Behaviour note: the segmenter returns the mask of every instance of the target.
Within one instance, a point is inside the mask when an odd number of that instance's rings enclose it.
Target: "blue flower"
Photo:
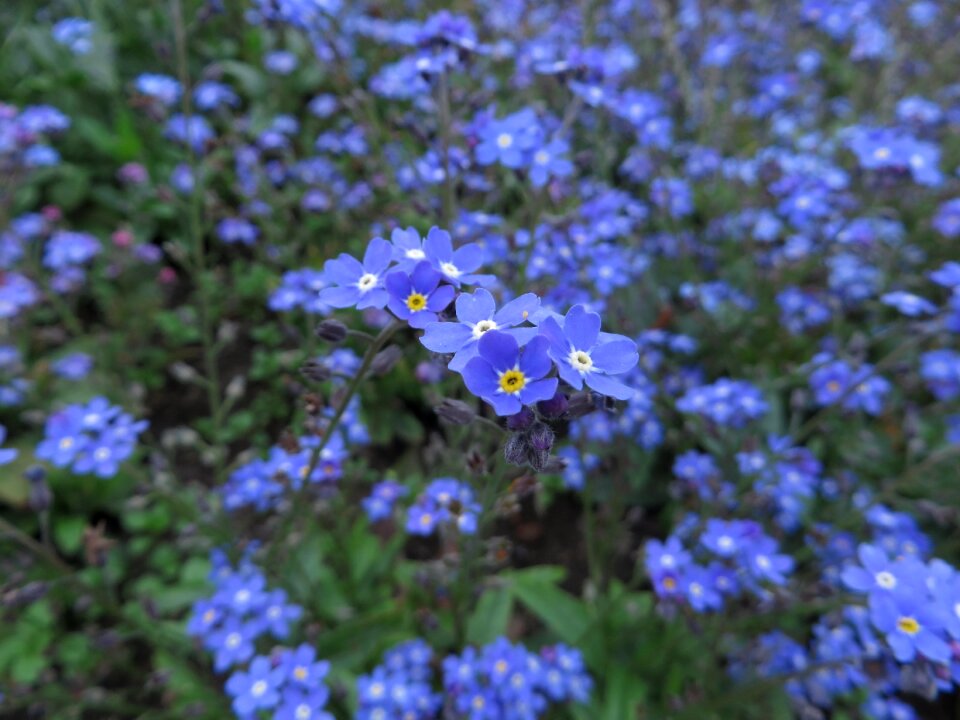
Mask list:
[[[67,47],[76,55],[84,55],[90,52],[92,48],[92,38],[95,26],[93,22],[81,18],[66,18],[56,22],[51,31],[53,39],[58,43]]]
[[[532,155],[529,174],[532,186],[539,188],[547,184],[552,177],[566,177],[572,174],[574,169],[573,163],[565,156],[569,151],[569,144],[564,140],[558,138],[552,140],[536,150]]]
[[[524,345],[539,332],[534,327],[520,328],[514,327],[526,321],[539,308],[540,300],[535,294],[529,293],[514,299],[497,311],[495,300],[490,292],[481,288],[472,294],[462,293],[456,299],[457,322],[430,323],[420,341],[426,348],[434,352],[455,355],[448,366],[452,371],[461,372],[469,360],[477,356],[477,344],[482,335],[491,330],[498,330],[513,335],[520,345]]]
[[[249,246],[253,245],[256,241],[259,235],[259,230],[254,224],[243,218],[224,218],[218,224],[216,230],[217,234],[221,241],[228,244],[235,244],[237,243]]]
[[[911,317],[916,317],[925,314],[932,314],[936,313],[937,309],[935,305],[926,299],[911,293],[902,291],[885,293],[880,299],[882,303],[895,308],[905,315]]]
[[[462,246],[454,251],[450,234],[446,231],[433,226],[428,234],[423,247],[427,259],[435,269],[441,273],[447,281],[457,287],[462,283],[486,285],[493,280],[493,276],[473,274],[483,262],[483,250],[479,245],[471,243]]]
[[[135,85],[138,92],[157,101],[162,105],[169,107],[178,101],[182,92],[182,85],[175,79],[166,75],[146,73],[139,76],[135,81]]]
[[[601,319],[598,314],[587,311],[583,305],[574,305],[563,319],[562,327],[554,317],[547,317],[540,324],[540,333],[549,340],[549,354],[557,366],[561,378],[575,389],[580,390],[584,384],[601,394],[621,400],[627,400],[634,396],[635,390],[610,376],[623,374],[636,367],[639,357],[636,344],[631,340],[623,336],[600,332]]]
[[[242,622],[236,618],[232,617],[227,619],[219,629],[208,636],[205,646],[214,653],[214,669],[218,672],[222,672],[235,665],[244,663],[254,655],[254,641],[259,633],[258,624],[253,622]]]
[[[54,362],[51,367],[54,373],[63,378],[75,381],[85,378],[89,373],[93,365],[93,359],[90,355],[80,352],[76,352],[62,357]]]
[[[493,406],[498,416],[517,414],[523,406],[550,399],[554,396],[558,385],[557,378],[545,378],[552,366],[548,353],[549,340],[542,336],[535,337],[521,350],[517,341],[512,335],[493,329],[483,334],[477,343],[478,356],[471,359],[464,368],[462,375],[469,390]]]
[[[922,563],[912,558],[904,558],[891,562],[884,550],[876,546],[864,543],[858,549],[858,554],[862,567],[852,564],[847,565],[842,572],[841,579],[848,588],[863,593],[889,593],[898,592],[911,588],[922,588],[925,581],[925,571]]]
[[[786,574],[790,573],[795,565],[792,557],[777,553],[777,543],[771,538],[763,536],[748,545],[746,549],[746,561],[747,569],[754,578],[758,580],[771,582],[777,585],[782,585],[786,583]]]
[[[411,273],[400,271],[392,272],[386,276],[385,285],[389,295],[387,306],[399,319],[407,321],[411,327],[422,329],[430,323],[435,323],[438,318],[438,313],[445,309],[453,299],[456,291],[451,285],[440,285],[441,276],[426,260],[416,265]]]
[[[937,663],[948,663],[952,655],[950,647],[943,636],[944,618],[939,607],[927,599],[925,592],[914,589],[898,593],[870,595],[870,619],[876,629],[883,633],[896,659],[901,662],[913,662],[918,653]]]
[[[522,168],[529,164],[531,154],[539,142],[542,132],[534,112],[528,108],[499,120],[491,120],[481,131],[480,141],[475,150],[477,161],[480,165],[488,165],[499,161],[502,165],[514,169]]]
[[[257,711],[274,707],[280,702],[280,694],[278,689],[285,678],[285,669],[273,667],[270,658],[258,655],[251,663],[247,671],[239,671],[230,676],[225,686],[227,693],[233,697],[233,709],[240,718],[253,717]]]
[[[340,254],[338,258],[326,261],[324,269],[326,281],[338,287],[324,288],[320,294],[321,301],[335,308],[344,308],[354,306],[358,309],[373,308],[383,308],[388,302],[389,294],[383,285],[383,276],[391,262],[393,250],[389,242],[380,238],[374,238],[368,245],[362,263],[346,253]]]

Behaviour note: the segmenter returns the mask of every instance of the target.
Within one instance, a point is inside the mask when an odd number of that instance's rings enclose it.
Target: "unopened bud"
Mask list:
[[[545,452],[549,453],[553,446],[555,436],[553,430],[547,425],[543,423],[536,423],[529,432],[529,442],[531,447],[538,452]]]
[[[436,413],[440,419],[454,425],[466,425],[473,421],[476,416],[475,411],[470,406],[463,402],[455,399],[445,398],[440,404],[434,408]]]
[[[384,375],[392,370],[402,356],[402,351],[400,347],[395,345],[391,345],[378,353],[371,362],[370,369],[371,373],[378,376]]]
[[[592,396],[589,392],[581,392],[573,394],[569,399],[569,404],[567,412],[567,418],[574,419],[587,415],[596,409]]]
[[[517,466],[525,466],[527,462],[527,445],[524,433],[513,433],[507,440],[504,447],[504,458],[509,464]]]
[[[30,486],[28,498],[28,504],[31,510],[38,513],[48,510],[52,503],[53,498],[52,493],[46,481],[46,472],[42,467],[34,466],[25,471],[24,476],[28,481]]]
[[[175,362],[170,367],[170,372],[177,381],[184,383],[194,383],[200,381],[200,376],[196,369],[184,362]]]
[[[340,343],[346,338],[348,331],[347,325],[335,319],[326,319],[319,323],[315,329],[315,335],[322,340],[332,343]]]
[[[523,407],[519,412],[507,418],[507,428],[516,432],[526,431],[533,423],[536,417],[528,407]]]
[[[325,365],[315,360],[310,360],[301,366],[299,370],[302,375],[309,380],[316,382],[322,382],[331,378],[331,372]]]
[[[558,390],[552,399],[539,402],[537,405],[538,410],[544,417],[551,418],[558,418],[568,411],[569,406],[569,402],[566,395]]]

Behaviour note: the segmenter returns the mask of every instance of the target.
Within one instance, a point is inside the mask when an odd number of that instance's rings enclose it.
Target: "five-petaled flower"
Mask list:
[[[402,271],[393,272],[387,275],[385,283],[389,296],[388,307],[399,319],[407,321],[412,328],[423,328],[438,319],[437,313],[446,308],[453,299],[456,290],[450,285],[440,285],[441,275],[431,267],[430,263],[424,261],[417,264],[410,274]]]
[[[558,384],[558,379],[544,377],[551,371],[551,363],[547,353],[548,340],[541,336],[534,337],[522,350],[514,337],[504,332],[492,330],[483,334],[478,343],[478,356],[469,361],[463,371],[464,381],[469,390],[493,406],[498,416],[512,415],[520,411],[523,406],[550,399],[555,394]]]

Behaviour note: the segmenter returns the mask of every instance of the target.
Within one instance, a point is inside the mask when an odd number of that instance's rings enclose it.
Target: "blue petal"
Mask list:
[[[429,232],[424,244],[424,250],[428,259],[437,264],[441,262],[446,262],[451,260],[453,255],[452,241],[448,232],[433,226]]]
[[[525,348],[520,358],[520,368],[529,379],[538,379],[544,377],[551,369],[552,363],[548,355],[549,340],[541,335],[532,339]]]
[[[401,300],[405,300],[410,295],[411,289],[411,284],[409,276],[405,272],[397,271],[387,275],[384,284],[391,295]]]
[[[359,290],[355,287],[344,286],[346,287],[336,287],[326,288],[320,291],[319,298],[325,304],[335,308],[344,308],[352,306],[356,304],[360,296]]]
[[[472,339],[472,330],[467,326],[460,323],[447,322],[441,323],[437,322],[429,325],[421,339],[421,343],[429,350],[439,353],[454,353],[458,351]]]
[[[427,309],[435,313],[444,310],[452,301],[456,291],[452,286],[446,285],[433,291],[428,300]]]
[[[488,361],[496,371],[502,372],[511,369],[517,364],[519,349],[517,341],[509,334],[494,330],[490,330],[483,335],[478,342],[478,351],[480,356]]]
[[[422,261],[417,264],[410,277],[413,287],[419,292],[425,295],[429,295],[436,288],[440,281],[441,277],[432,267],[428,261]]]
[[[628,386],[613,378],[596,372],[589,372],[583,377],[588,387],[603,395],[619,400],[628,400],[634,397],[636,391]]]
[[[371,240],[365,252],[363,263],[363,268],[368,272],[374,274],[379,274],[388,267],[392,259],[393,250],[392,246],[389,242],[382,238],[377,237]]]
[[[485,359],[479,356],[469,360],[462,373],[464,382],[470,392],[479,397],[484,398],[495,395],[499,387],[498,382],[499,378],[497,373]]]
[[[625,337],[598,345],[591,353],[591,358],[596,368],[608,374],[618,374],[626,372],[636,366],[639,358],[635,342]]]
[[[457,299],[456,306],[457,317],[462,322],[477,323],[484,320],[489,320],[493,317],[496,305],[493,296],[488,290],[478,289],[473,294],[461,293]]]
[[[471,273],[478,268],[483,262],[483,258],[484,254],[482,249],[479,245],[471,243],[464,246],[456,250],[453,254],[453,263],[462,273]]]
[[[527,293],[505,304],[493,317],[498,326],[510,326],[517,325],[525,321],[536,312],[540,304],[540,299],[535,293]],[[488,292],[484,290],[477,290],[476,293]]]
[[[586,351],[591,350],[597,341],[601,323],[600,316],[596,313],[590,312],[582,305],[575,305],[566,315],[564,323],[564,333],[574,349]]]
[[[554,397],[558,386],[558,378],[548,378],[528,383],[520,393],[520,398],[524,404],[532,404],[541,401],[549,400]]]

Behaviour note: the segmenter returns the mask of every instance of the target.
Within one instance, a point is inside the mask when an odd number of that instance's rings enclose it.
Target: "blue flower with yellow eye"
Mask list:
[[[454,298],[455,290],[451,285],[440,285],[441,275],[431,267],[429,262],[423,261],[417,265],[410,274],[400,271],[390,273],[386,278],[385,283],[389,298],[387,304],[389,308],[399,319],[407,321],[412,328],[424,328],[427,324],[436,322],[438,317],[437,313],[445,309]]]
[[[583,305],[575,305],[567,314],[562,325],[553,317],[548,317],[540,323],[541,334],[549,341],[549,354],[557,365],[561,378],[578,391],[585,385],[601,394],[621,400],[629,399],[634,396],[635,390],[610,376],[623,374],[635,367],[639,358],[636,343],[625,337],[600,332],[600,315],[587,311]]]
[[[520,345],[524,345],[539,332],[534,327],[516,328],[540,308],[540,300],[534,293],[527,293],[507,303],[498,311],[492,293],[482,288],[472,294],[462,293],[457,297],[456,304],[457,322],[437,322],[428,325],[421,341],[426,348],[437,353],[456,353],[448,366],[450,370],[461,372],[470,359],[477,356],[477,342],[487,331],[499,330],[514,336]]]
[[[549,340],[542,336],[535,337],[521,350],[516,338],[504,332],[492,330],[483,334],[477,344],[478,356],[468,362],[462,373],[467,389],[494,407],[496,413],[501,416],[517,414],[524,406],[551,399],[555,394],[558,384],[557,378],[546,378],[552,367],[548,351]]]

